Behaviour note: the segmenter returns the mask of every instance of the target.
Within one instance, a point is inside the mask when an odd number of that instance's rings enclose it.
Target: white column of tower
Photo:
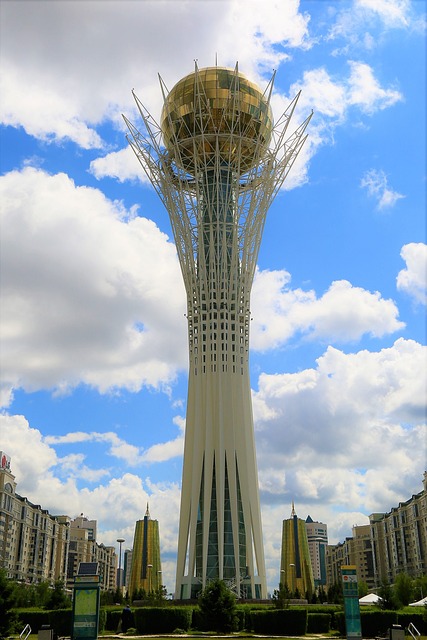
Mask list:
[[[249,348],[250,294],[266,212],[302,147],[309,118],[288,138],[287,127],[297,102],[297,95],[275,127],[269,102],[273,80],[264,94],[238,71],[219,67],[198,69],[196,64],[195,72],[185,77],[168,93],[161,80],[164,103],[160,127],[135,96],[144,125],[142,134],[125,118],[131,134],[129,142],[169,213],[186,288],[189,349],[189,379],[175,597],[184,599],[194,597],[213,579],[222,578],[239,597],[265,598],[267,594],[248,360]]]

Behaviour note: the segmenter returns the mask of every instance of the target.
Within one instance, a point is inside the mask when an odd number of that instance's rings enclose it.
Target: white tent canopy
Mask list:
[[[424,597],[424,598],[416,602],[408,604],[410,605],[408,606],[423,606],[427,604],[427,597]]]
[[[370,593],[365,596],[359,599],[359,604],[364,605],[368,605],[377,604],[381,599],[377,594],[373,593]]]

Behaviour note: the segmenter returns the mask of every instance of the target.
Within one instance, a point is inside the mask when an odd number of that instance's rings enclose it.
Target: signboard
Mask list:
[[[346,627],[346,635],[348,640],[362,637],[358,589],[356,566],[350,565],[342,565],[341,569],[343,590]]]
[[[100,592],[98,581],[99,576],[92,576],[91,582],[87,581],[78,581],[76,576],[74,587],[73,608],[73,626],[72,639],[76,640],[80,638],[96,640],[98,636],[99,608]]]
[[[0,468],[3,469],[11,471],[10,470],[10,463],[11,459],[10,458],[7,454],[2,451],[0,451]]]

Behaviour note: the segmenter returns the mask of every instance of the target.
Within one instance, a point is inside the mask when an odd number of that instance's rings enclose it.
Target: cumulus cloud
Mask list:
[[[398,274],[397,279],[397,289],[412,297],[415,302],[425,304],[427,303],[427,245],[423,243],[409,243],[402,248],[400,255],[406,264],[406,268],[401,270]]]
[[[82,381],[102,391],[117,387],[135,390],[147,385],[159,388],[170,383],[179,368],[185,368],[187,360],[184,311],[185,297],[182,280],[174,246],[152,221],[136,215],[136,209],[127,210],[119,201],[112,202],[96,189],[78,187],[64,174],[52,175],[27,167],[22,172],[14,171],[0,178],[2,206],[2,329],[3,379],[8,385],[28,389],[53,388],[64,391]]]
[[[398,309],[392,300],[383,299],[378,291],[373,293],[352,285],[347,281],[335,281],[321,297],[317,297],[315,292],[289,288],[290,274],[284,271],[257,270],[253,285],[252,298],[251,348],[261,351],[280,346],[295,336],[327,341],[348,342],[360,339],[365,334],[380,337],[403,328],[405,324],[398,320]]]
[[[128,146],[118,151],[110,152],[105,156],[97,158],[90,163],[90,171],[97,179],[101,179],[105,177],[112,177],[116,179],[120,182],[127,180],[135,180],[148,183],[149,181],[137,160],[134,153],[131,148]]]
[[[273,503],[295,500],[300,503],[339,505],[347,509],[356,506],[365,513],[386,509],[403,495],[406,487],[416,486],[422,476],[425,459],[426,347],[413,341],[399,338],[392,347],[375,352],[362,351],[346,354],[330,346],[317,361],[317,367],[298,372],[272,375],[262,374],[258,381],[258,390],[252,395],[257,436],[257,448],[260,470],[260,483],[264,502]],[[403,477],[392,475],[395,468],[400,468]]]
[[[394,206],[398,200],[404,198],[405,196],[391,189],[388,184],[388,179],[384,171],[372,169],[365,173],[360,183],[360,186],[367,189],[368,195],[377,201],[376,209],[380,211]]]
[[[174,439],[170,441],[156,444],[144,450],[139,447],[130,444],[113,432],[79,432],[75,431],[62,435],[52,435],[44,437],[44,442],[49,445],[65,445],[95,442],[107,445],[107,451],[108,455],[124,463],[129,467],[135,467],[146,463],[163,462],[182,455],[184,446],[184,435],[185,422],[177,416],[174,421],[180,431],[179,435]],[[61,465],[66,467],[67,474],[71,473],[76,476],[85,473],[87,479],[91,473],[95,477],[105,475],[107,471],[99,472],[82,467],[83,458],[81,454],[75,455],[71,454],[61,459]]]
[[[349,88],[348,101],[350,105],[358,105],[364,113],[371,114],[378,110],[384,109],[402,100],[402,95],[397,89],[383,89],[375,77],[372,69],[368,64],[355,61],[349,61],[351,72],[349,80]]]
[[[350,5],[336,6],[335,20],[329,31],[328,40],[343,40],[345,44],[334,51],[334,55],[348,55],[349,51],[371,49],[378,44],[371,34],[379,27],[383,33],[391,29],[412,30],[421,29],[420,20],[410,0],[354,0]]]
[[[216,2],[136,3],[130,0],[102,5],[95,1],[58,3],[34,2],[30,3],[16,2],[6,3],[2,11],[2,106],[0,116],[3,123],[16,127],[21,126],[31,135],[44,140],[62,141],[66,137],[84,148],[100,147],[103,143],[95,128],[106,119],[121,123],[120,113],[133,110],[131,89],[144,87],[143,94],[148,107],[155,113],[160,112],[161,100],[157,76],[160,70],[168,86],[192,70],[195,51],[202,67],[214,63],[214,52],[218,52],[220,65],[234,65],[238,59],[247,61],[247,72],[258,78],[266,68],[269,73],[288,57],[282,46],[291,47],[307,47],[309,16],[299,12],[299,0],[290,0],[284,5],[277,0],[265,0],[262,13],[254,9],[242,12],[239,0],[224,3],[219,13]],[[173,43],[173,52],[164,46],[165,42]],[[162,38],[158,37],[158,24],[162,25]],[[276,20],[279,11],[282,20]],[[176,27],[184,23],[185,29]]]

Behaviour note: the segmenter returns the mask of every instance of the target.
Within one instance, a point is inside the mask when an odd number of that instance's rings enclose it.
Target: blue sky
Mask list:
[[[427,251],[425,229],[425,3],[402,0],[244,1],[9,1],[0,7],[1,104],[1,382],[0,449],[10,455],[18,492],[53,513],[98,519],[99,543],[112,544],[122,536],[131,547],[135,521],[143,517],[148,500],[152,517],[159,520],[164,583],[171,592],[174,588],[187,381],[187,344],[184,289],[167,214],[126,144],[122,113],[139,126],[131,93],[132,88],[157,120],[161,109],[160,74],[169,89],[197,65],[233,66],[264,88],[276,69],[273,111],[277,119],[300,88],[302,93],[293,123],[296,127],[313,108],[309,139],[268,214],[253,288],[250,364],[268,587],[272,591],[279,583],[281,522],[290,515],[292,500],[300,517],[326,522],[332,544],[351,534],[352,524],[366,524],[369,513],[386,511],[421,490],[425,459],[425,320]]]

